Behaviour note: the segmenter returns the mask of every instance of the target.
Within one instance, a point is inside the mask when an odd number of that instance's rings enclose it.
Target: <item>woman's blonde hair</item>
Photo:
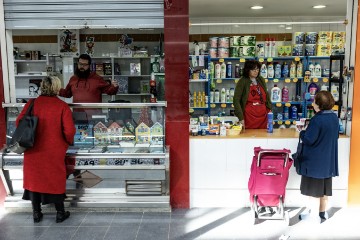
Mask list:
[[[54,76],[48,76],[42,80],[40,90],[41,88],[41,95],[52,96],[57,96],[61,87],[61,81],[58,77]]]

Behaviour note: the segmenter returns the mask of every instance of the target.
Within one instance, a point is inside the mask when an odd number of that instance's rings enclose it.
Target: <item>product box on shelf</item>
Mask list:
[[[329,56],[331,55],[331,51],[332,47],[331,43],[326,43],[328,44],[318,44],[317,46],[317,50],[316,55],[319,56]]]
[[[278,55],[279,57],[283,57],[292,56],[292,47],[291,45],[288,45],[284,46],[278,46]]]
[[[333,36],[332,38],[333,32],[331,31],[320,31],[318,35],[318,44],[327,44],[332,43],[332,40]]]
[[[126,47],[119,47],[118,52],[119,57],[132,57],[132,50],[130,48]]]
[[[304,49],[303,44],[295,44],[293,45],[292,54],[294,56],[304,56]]]
[[[141,64],[139,63],[130,63],[130,75],[141,75]]]
[[[118,83],[119,86],[118,93],[123,94],[127,94],[128,92],[128,78],[124,77],[120,77],[122,78],[116,79]]]
[[[240,46],[241,40],[241,36],[234,36],[230,37],[230,47]]]
[[[255,46],[256,44],[256,36],[241,36],[240,41],[240,46]]]
[[[346,33],[344,32],[333,32],[333,35],[332,44],[336,44],[345,43],[346,39]]]
[[[256,49],[256,47],[254,46],[243,46],[239,48],[239,57],[255,57]]]
[[[331,54],[333,55],[344,54],[345,49],[344,48],[344,43],[338,43],[336,44],[332,44],[331,50]]]

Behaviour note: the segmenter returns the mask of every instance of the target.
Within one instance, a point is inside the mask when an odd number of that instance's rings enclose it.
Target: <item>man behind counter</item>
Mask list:
[[[107,82],[100,76],[95,73],[90,71],[91,57],[86,54],[81,54],[76,68],[75,73],[70,79],[65,89],[60,89],[59,96],[67,98],[73,97],[73,103],[102,103],[102,94],[105,93],[109,95],[113,95],[117,93],[118,89],[118,84],[116,80],[112,80],[111,84]]]

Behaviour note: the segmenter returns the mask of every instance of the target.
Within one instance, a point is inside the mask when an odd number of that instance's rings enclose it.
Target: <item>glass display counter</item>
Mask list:
[[[169,147],[165,145],[165,113],[166,101],[156,103],[98,103],[68,104],[73,112],[73,118],[76,130],[74,138],[74,144],[68,148],[65,161],[68,174],[66,193],[68,197],[65,202],[71,207],[128,208],[132,207],[145,208],[149,207],[158,208],[170,208],[169,185]],[[30,201],[21,200],[23,191],[22,184],[22,171],[23,155],[8,153],[2,156],[3,160],[1,164],[1,176],[6,186],[8,196],[5,201],[5,207],[21,207],[22,205],[31,207]],[[14,131],[16,118],[21,111],[24,104],[2,104],[6,111],[7,127],[6,133],[8,143]]]

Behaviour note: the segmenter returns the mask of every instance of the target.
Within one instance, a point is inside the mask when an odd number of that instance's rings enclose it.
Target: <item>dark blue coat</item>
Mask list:
[[[300,174],[304,176],[321,179],[337,176],[339,175],[338,166],[338,147],[339,125],[339,121],[336,115],[330,111],[320,111],[312,118],[306,130],[300,132],[300,136],[303,142],[303,151]]]

